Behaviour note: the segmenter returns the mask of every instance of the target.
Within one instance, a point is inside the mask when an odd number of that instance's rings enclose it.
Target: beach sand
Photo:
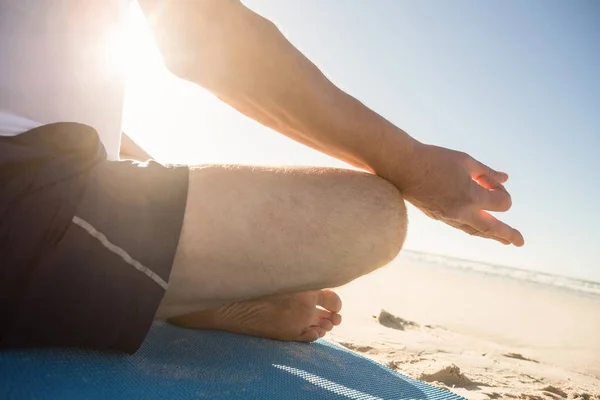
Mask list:
[[[339,289],[345,306],[342,311],[343,323],[326,338],[380,362],[406,375],[427,381],[470,399],[522,398],[535,400],[569,398],[600,399],[600,296],[557,287],[422,262],[406,253],[386,267]]]

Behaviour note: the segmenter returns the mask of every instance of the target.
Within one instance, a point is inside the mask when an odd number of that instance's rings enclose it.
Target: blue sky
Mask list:
[[[600,3],[593,1],[470,1],[328,0],[246,0],[246,5],[275,22],[287,37],[325,72],[332,81],[421,141],[466,151],[482,162],[511,174],[507,187],[513,196],[513,210],[499,216],[523,232],[527,244],[520,249],[469,237],[411,210],[407,248],[600,281],[600,135]],[[232,111],[205,92],[145,66],[146,73],[131,80],[125,127],[149,150],[167,161],[343,165],[289,141]],[[157,74],[149,83],[148,74]]]

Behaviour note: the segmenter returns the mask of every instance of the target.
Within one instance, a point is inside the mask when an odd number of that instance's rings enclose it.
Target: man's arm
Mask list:
[[[170,70],[181,78],[194,82],[206,88],[239,111],[265,125],[297,141],[356,166],[373,172],[375,163],[382,158],[382,145],[391,141],[403,142],[400,147],[408,149],[415,141],[396,127],[332,84],[319,69],[286,40],[274,24],[245,7],[238,1],[225,0],[169,1],[141,0],[140,4],[153,24],[159,47]],[[162,3],[162,8],[153,8],[154,3]]]
[[[236,0],[137,0],[151,24],[154,36],[168,68],[179,77],[201,85],[241,112],[267,126],[317,150],[386,178],[401,190],[405,198],[430,216],[472,234],[495,239],[503,243],[522,245],[523,240],[520,234],[482,210],[505,211],[511,206],[510,197],[501,184],[508,179],[508,175],[492,170],[464,153],[422,144],[334,85],[282,35],[274,24],[253,12]]]

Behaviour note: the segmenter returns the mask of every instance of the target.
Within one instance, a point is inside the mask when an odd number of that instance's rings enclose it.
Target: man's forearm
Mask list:
[[[142,9],[154,20],[154,29],[167,66],[178,76],[203,86],[244,114],[273,129],[295,140],[353,165],[373,172],[383,168],[377,163],[391,158],[385,153],[394,148],[399,154],[392,158],[403,157],[402,151],[408,151],[414,140],[405,133],[334,85],[280,33],[275,25],[235,1],[220,0],[168,2],[166,8],[153,15],[152,7],[147,5],[154,0],[141,0]]]

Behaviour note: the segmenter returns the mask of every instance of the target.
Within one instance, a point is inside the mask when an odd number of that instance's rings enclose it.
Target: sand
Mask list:
[[[426,265],[402,256],[387,267],[338,290],[344,301],[343,322],[327,339],[381,362],[406,375],[427,381],[470,399],[520,398],[525,399],[556,399],[565,398],[600,399],[600,297],[569,290],[502,277],[444,267]]]

